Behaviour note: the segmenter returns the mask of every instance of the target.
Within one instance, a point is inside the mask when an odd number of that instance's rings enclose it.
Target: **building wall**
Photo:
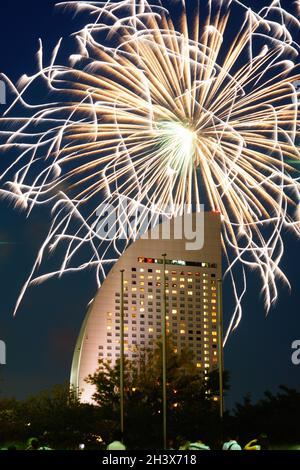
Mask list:
[[[201,250],[186,250],[186,239],[174,239],[173,224],[171,226],[170,239],[160,239],[139,239],[130,246],[111,269],[88,311],[77,342],[72,363],[71,383],[82,392],[82,401],[90,402],[95,388],[84,381],[87,376],[95,372],[99,358],[103,358],[114,363],[119,356],[120,348],[120,270],[124,269],[125,290],[124,295],[125,353],[130,359],[138,358],[138,349],[151,347],[161,335],[161,324],[163,304],[163,279],[162,253],[166,253],[166,263],[167,332],[171,332],[174,343],[174,348],[178,351],[187,347],[193,351],[195,362],[198,368],[205,373],[217,367],[218,357],[217,330],[217,280],[222,277],[221,256],[220,216],[216,213],[204,213],[204,244]]]

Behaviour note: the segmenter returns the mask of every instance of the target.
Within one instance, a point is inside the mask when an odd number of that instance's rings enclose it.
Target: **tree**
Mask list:
[[[189,350],[183,350],[180,354],[174,351],[171,338],[167,339],[167,381],[168,433],[171,438],[180,435],[193,438],[200,435],[206,438],[211,438],[215,431],[218,415],[216,404],[211,398],[215,390],[215,374],[211,374],[207,383],[203,375],[193,362],[193,355]],[[124,380],[125,394],[125,419],[126,435],[132,438],[131,446],[138,444],[144,448],[148,446],[161,446],[162,438],[161,434],[162,406],[162,351],[161,343],[157,343],[155,350],[140,351],[139,362],[125,361],[125,376]],[[98,370],[87,378],[87,382],[92,384],[97,388],[93,398],[101,409],[103,417],[113,419],[118,423],[119,417],[119,387],[120,365],[118,360],[114,367],[105,361],[100,359]]]
[[[295,443],[299,442],[300,438],[299,424],[300,416],[300,392],[281,385],[277,394],[266,391],[263,398],[253,405],[250,396],[245,397],[243,404],[236,404],[234,415],[236,426],[239,430],[241,438],[245,441],[252,437],[262,433],[268,434],[272,442],[276,444]]]

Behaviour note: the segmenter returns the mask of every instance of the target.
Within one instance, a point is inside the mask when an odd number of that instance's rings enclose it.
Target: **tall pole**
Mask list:
[[[163,448],[167,450],[167,377],[166,368],[167,370],[166,357],[166,268],[165,270],[166,264],[166,254],[162,254],[163,260],[163,307],[162,330],[162,385],[163,391],[162,389],[163,395]]]
[[[219,349],[218,358],[219,380],[219,410],[221,421],[224,413],[224,402],[223,379],[223,326],[222,303],[222,280],[218,278],[217,285],[217,298],[218,320],[218,341]]]
[[[121,281],[120,304],[120,430],[123,435],[124,429],[124,269],[120,270],[121,276]]]

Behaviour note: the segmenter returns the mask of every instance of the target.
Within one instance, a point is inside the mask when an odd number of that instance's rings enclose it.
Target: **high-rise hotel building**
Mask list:
[[[161,231],[158,238],[140,238],[131,245],[114,265],[96,295],[87,313],[80,332],[74,352],[71,375],[71,384],[80,391],[82,401],[89,402],[95,390],[93,386],[84,382],[88,375],[96,371],[99,357],[108,360],[113,364],[120,355],[120,270],[124,270],[124,341],[125,355],[132,360],[137,359],[139,350],[151,347],[161,335],[162,329],[163,299],[163,261],[162,254],[166,253],[166,312],[167,332],[172,333],[174,348],[178,351],[184,348],[192,349],[197,367],[205,373],[218,367],[217,310],[217,280],[222,277],[221,260],[221,247],[220,214],[211,212],[203,213],[204,228],[203,247],[197,250],[187,249],[187,240],[183,237],[177,240],[174,236],[174,223],[171,224],[170,237],[163,238]]]

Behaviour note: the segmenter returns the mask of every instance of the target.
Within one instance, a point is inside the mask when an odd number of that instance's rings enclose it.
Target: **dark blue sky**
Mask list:
[[[4,396],[13,395],[20,398],[68,379],[73,349],[86,308],[87,303],[95,293],[94,275],[90,272],[67,276],[60,280],[52,280],[29,291],[16,317],[12,317],[13,308],[20,289],[31,267],[39,246],[47,230],[49,219],[47,210],[35,210],[29,220],[21,211],[14,211],[8,201],[0,201],[0,339],[7,343],[7,364],[0,367],[0,393]],[[266,318],[255,273],[249,279],[248,289],[244,307],[244,316],[239,328],[230,338],[225,350],[225,366],[231,373],[231,389],[227,402],[230,406],[249,392],[256,400],[267,389],[275,390],[280,383],[300,388],[300,367],[291,364],[291,342],[300,338],[300,296],[299,281],[300,267],[299,244],[291,235],[285,234],[286,252],[282,264],[291,282],[293,291],[290,295],[286,289],[280,289],[280,300]],[[39,36],[50,50],[60,36],[66,36],[78,27],[79,19],[72,20],[72,14],[54,11],[54,2],[48,1],[28,0],[24,2],[0,2],[0,39],[1,55],[0,70],[15,80],[25,73],[31,73],[34,69],[34,55],[37,50]],[[225,321],[230,317],[231,311],[229,288],[225,283],[224,289],[225,305]],[[1,169],[5,164],[5,155],[1,153]],[[254,1],[255,5],[267,3],[263,1]],[[250,5],[254,2],[244,0]]]

